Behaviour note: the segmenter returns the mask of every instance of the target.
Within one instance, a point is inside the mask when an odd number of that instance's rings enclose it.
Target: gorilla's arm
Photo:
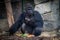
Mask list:
[[[35,16],[34,14],[35,20],[35,24],[41,28],[43,28],[43,23],[44,25],[43,20],[43,19],[40,13],[36,11],[35,12]]]
[[[24,18],[24,14],[21,14],[17,21],[12,25],[8,32],[9,32],[9,35],[13,35],[21,26],[23,22]]]
[[[41,14],[36,11],[35,12],[35,18],[36,22],[35,23],[36,27],[33,32],[33,33],[35,36],[39,36],[41,34],[43,26],[43,20]]]

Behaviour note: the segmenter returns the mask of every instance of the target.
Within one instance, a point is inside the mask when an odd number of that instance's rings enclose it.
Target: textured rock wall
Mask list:
[[[58,0],[54,0],[53,2],[49,1],[49,2],[39,4],[40,1],[39,0],[35,0],[35,3],[38,5],[35,6],[35,10],[39,12],[42,16],[44,21],[44,29],[46,30],[50,30],[50,31],[58,27],[58,21],[59,9],[59,4]],[[42,1],[41,0],[41,2],[42,2]]]

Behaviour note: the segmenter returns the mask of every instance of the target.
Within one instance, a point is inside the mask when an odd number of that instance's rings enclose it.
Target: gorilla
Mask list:
[[[19,28],[21,28],[21,32],[24,34],[25,33],[32,34],[36,36],[39,36],[41,34],[43,26],[43,20],[40,14],[41,13],[39,13],[33,9],[33,8],[32,4],[28,3],[27,3],[25,7],[25,13],[24,11],[21,15],[20,13],[20,17],[18,19],[11,27],[8,31],[9,33],[9,35],[13,35],[16,31],[18,31]],[[22,25],[24,24],[25,24],[23,28]]]

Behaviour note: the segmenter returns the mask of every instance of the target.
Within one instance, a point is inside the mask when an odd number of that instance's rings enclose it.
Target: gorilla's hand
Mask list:
[[[34,31],[33,32],[34,35],[37,36],[41,35],[42,29],[40,27],[36,27]]]

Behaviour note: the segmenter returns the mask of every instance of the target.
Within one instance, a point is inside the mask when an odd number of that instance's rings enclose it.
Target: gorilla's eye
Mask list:
[[[32,9],[27,9],[30,10]]]
[[[32,8],[30,7],[26,8],[29,10],[32,10]]]

